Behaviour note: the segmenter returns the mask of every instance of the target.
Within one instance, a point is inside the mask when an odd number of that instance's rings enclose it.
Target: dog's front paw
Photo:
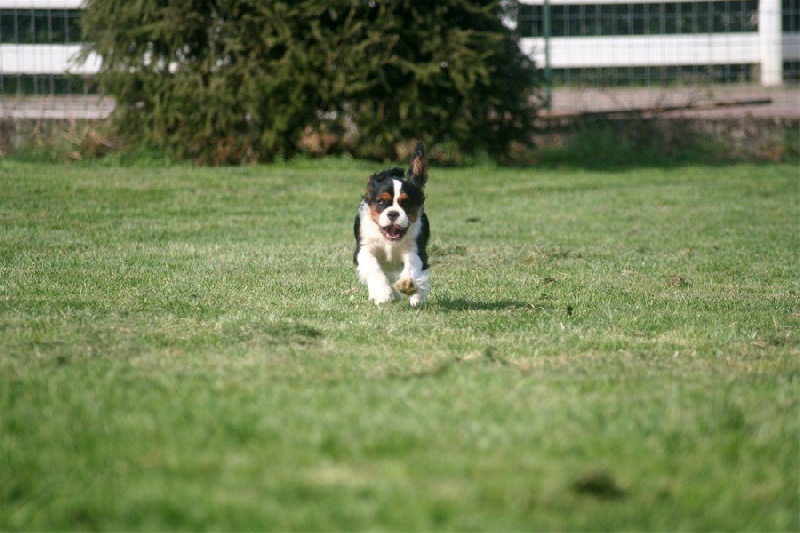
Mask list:
[[[424,295],[420,293],[419,293],[412,295],[409,299],[409,303],[411,307],[418,307],[422,305],[424,301]]]
[[[380,305],[388,303],[393,300],[393,294],[392,289],[387,285],[376,288],[371,288],[369,292],[369,297],[376,305]]]
[[[408,295],[414,295],[417,291],[417,286],[415,282],[412,278],[402,278],[396,282],[395,287],[397,291],[403,294]]]

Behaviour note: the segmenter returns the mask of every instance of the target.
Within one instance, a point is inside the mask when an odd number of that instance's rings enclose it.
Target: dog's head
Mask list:
[[[424,200],[424,186],[427,179],[427,169],[424,160],[424,143],[418,143],[412,157],[410,167],[407,172],[398,167],[383,171],[370,176],[365,194],[364,199],[369,208],[372,220],[377,224],[384,239],[389,243],[393,244],[401,241],[413,223],[417,221],[422,211]]]

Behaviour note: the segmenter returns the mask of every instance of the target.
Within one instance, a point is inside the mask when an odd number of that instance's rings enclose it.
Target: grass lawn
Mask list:
[[[800,176],[796,165],[707,166],[596,172],[579,169],[431,169],[427,209],[432,225],[432,293],[420,311],[400,302],[378,309],[368,301],[351,265],[353,216],[367,175],[381,166],[335,160],[235,169],[55,166],[0,161],[0,530],[524,530],[800,530],[800,287],[798,207]]]

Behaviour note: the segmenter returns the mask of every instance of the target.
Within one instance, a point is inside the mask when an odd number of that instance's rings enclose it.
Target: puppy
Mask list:
[[[424,210],[424,187],[427,180],[427,168],[424,159],[424,146],[421,142],[416,145],[407,173],[398,167],[383,171],[370,176],[354,224],[356,247],[353,259],[361,280],[367,285],[369,299],[379,305],[408,296],[410,305],[416,308],[423,303],[430,289],[429,268],[426,248],[430,235],[429,222]]]

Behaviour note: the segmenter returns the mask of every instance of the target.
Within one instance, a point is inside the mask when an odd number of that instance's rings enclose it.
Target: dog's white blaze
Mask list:
[[[402,189],[402,182],[399,180],[394,179],[393,182],[394,188],[394,192],[393,205],[398,205],[398,199],[401,193]]]

